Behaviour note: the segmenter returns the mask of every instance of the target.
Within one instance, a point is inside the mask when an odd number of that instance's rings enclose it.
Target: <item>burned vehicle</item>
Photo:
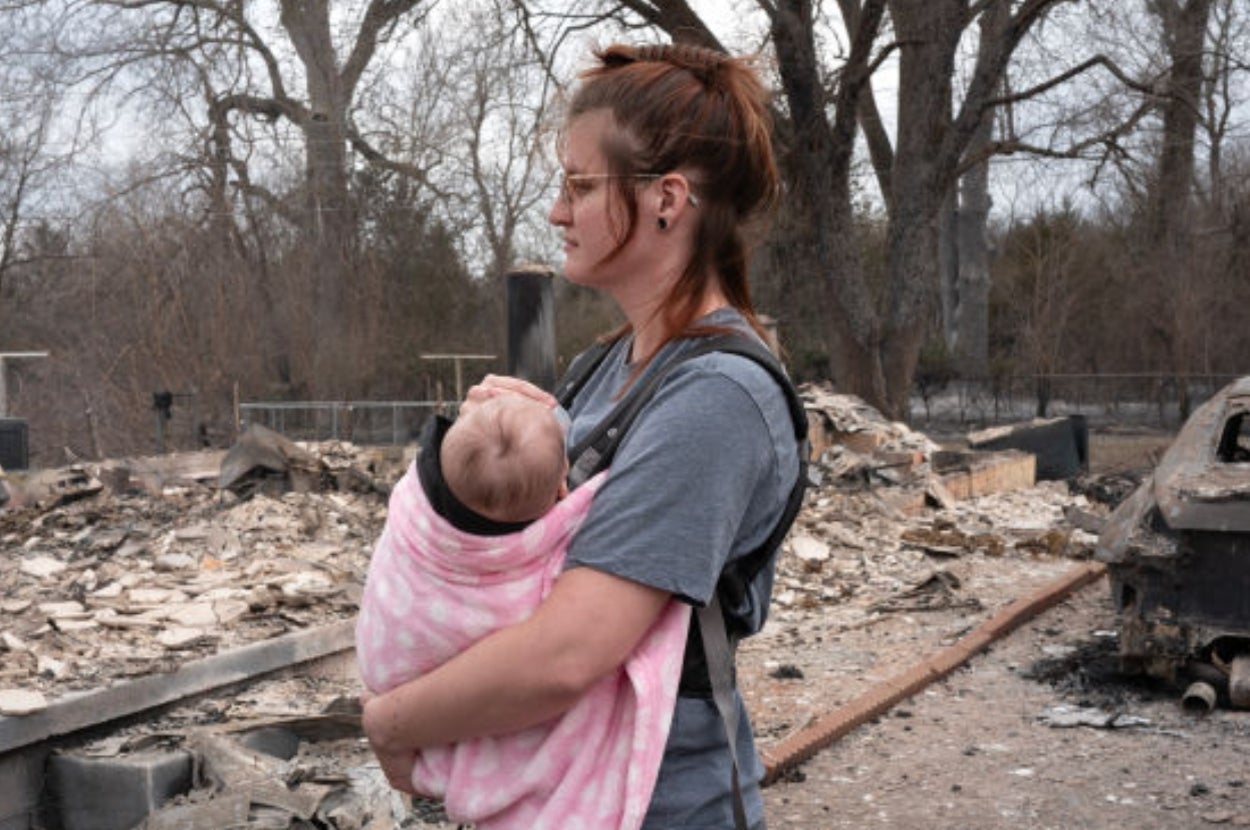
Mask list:
[[[1192,414],[1152,474],[1111,516],[1100,537],[1095,556],[1108,565],[1113,601],[1119,615],[1121,670],[1142,673],[1172,682],[1191,681],[1183,700],[1196,709],[1213,707],[1219,695],[1238,708],[1250,708],[1250,375],[1228,385]]]

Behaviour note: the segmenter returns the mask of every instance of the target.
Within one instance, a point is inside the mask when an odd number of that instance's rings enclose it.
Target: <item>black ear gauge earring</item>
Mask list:
[[[668,226],[666,218],[662,216],[660,216],[657,221],[657,225],[660,230],[666,230]]]

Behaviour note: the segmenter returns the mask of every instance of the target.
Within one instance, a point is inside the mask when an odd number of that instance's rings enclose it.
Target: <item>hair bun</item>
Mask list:
[[[618,65],[631,62],[665,63],[676,68],[688,71],[706,86],[715,86],[721,70],[729,61],[726,55],[716,50],[691,44],[678,43],[635,46],[615,47],[603,55],[602,60],[605,65]],[[630,54],[621,54],[627,50]]]

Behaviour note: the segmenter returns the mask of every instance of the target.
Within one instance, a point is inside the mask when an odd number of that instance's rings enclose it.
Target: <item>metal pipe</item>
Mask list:
[[[1232,661],[1229,679],[1229,689],[1230,703],[1233,708],[1244,709],[1250,708],[1250,654],[1240,654]]]
[[[517,266],[506,274],[508,339],[507,370],[509,374],[525,379],[544,389],[551,390],[556,382],[556,368],[553,285],[554,272],[545,265],[527,264]]]
[[[1215,708],[1217,697],[1216,689],[1210,684],[1203,681],[1197,681],[1190,684],[1182,697],[1182,706],[1187,711],[1199,714],[1206,714]]]
[[[1227,691],[1228,679],[1228,669],[1197,659],[1189,659],[1183,667],[1183,674],[1192,681],[1204,681],[1216,689],[1218,694]]]

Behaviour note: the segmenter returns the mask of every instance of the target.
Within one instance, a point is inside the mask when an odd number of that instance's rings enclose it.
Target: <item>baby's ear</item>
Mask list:
[[[567,479],[562,479],[559,486],[558,491],[558,499],[562,499],[568,496],[569,490],[567,482]]]

